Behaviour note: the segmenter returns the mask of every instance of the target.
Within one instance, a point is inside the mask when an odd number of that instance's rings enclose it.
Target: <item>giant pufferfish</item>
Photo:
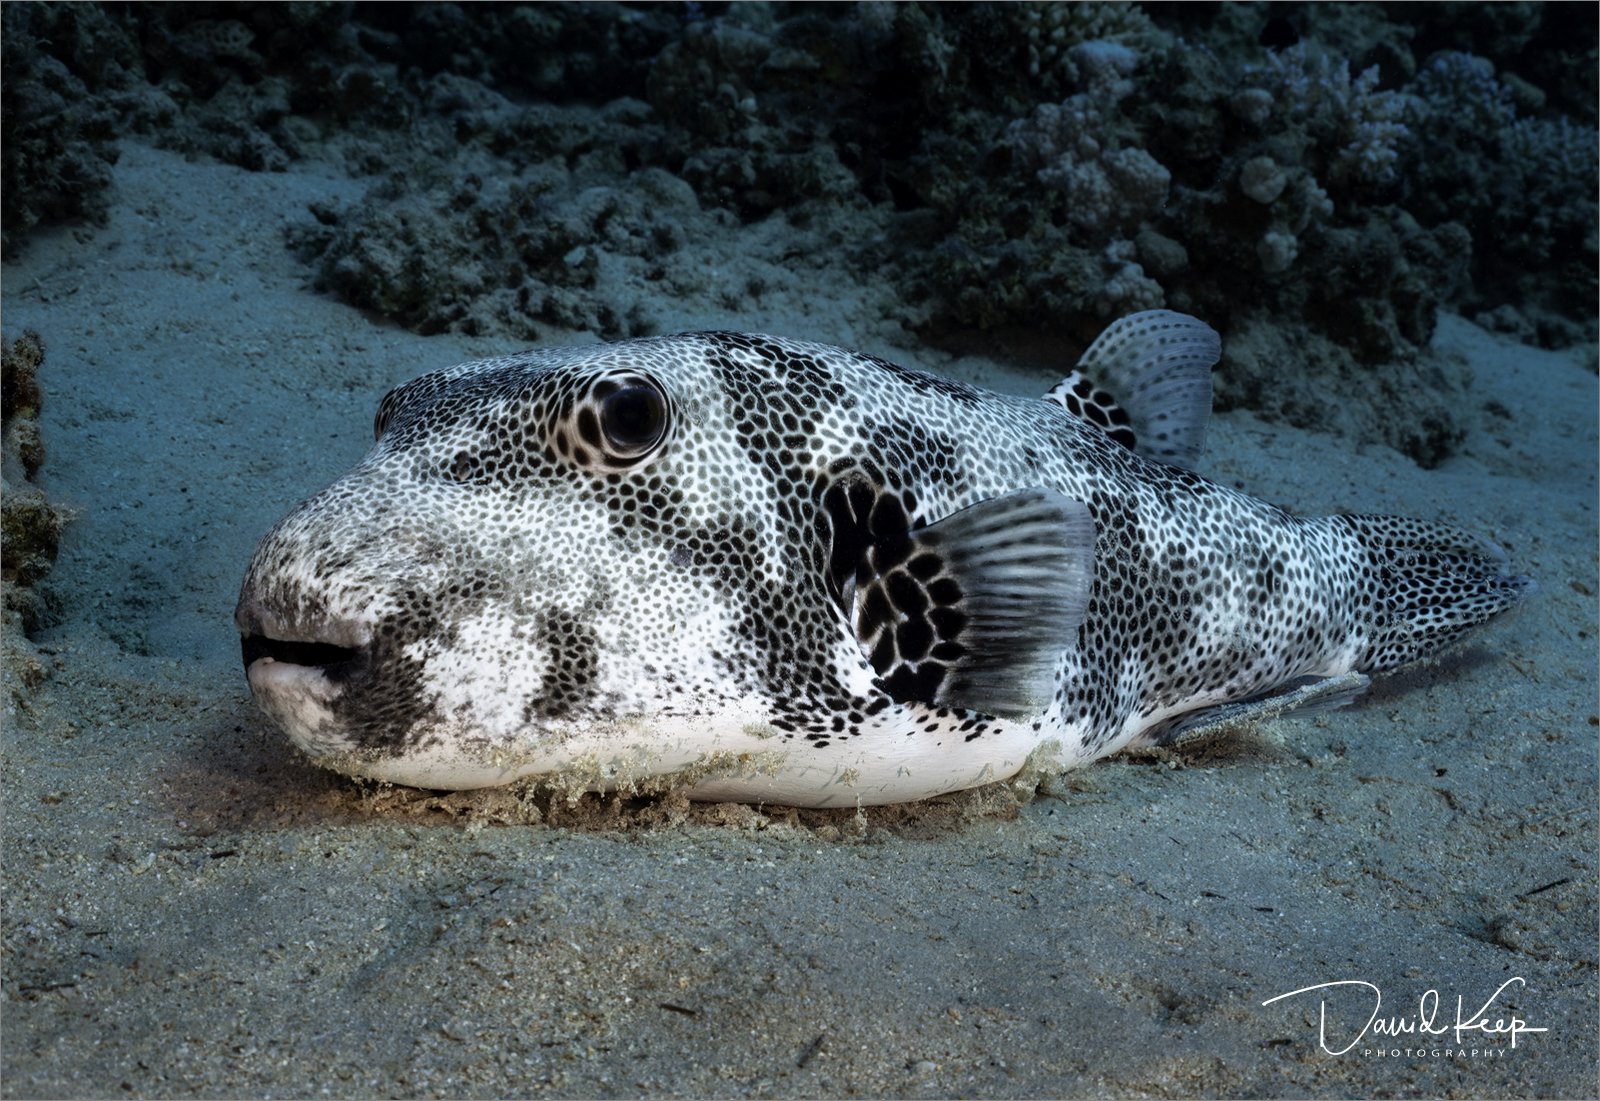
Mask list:
[[[379,403],[372,451],[351,471],[292,511],[263,539],[248,568],[236,612],[249,684],[260,705],[312,759],[350,774],[428,788],[467,789],[532,778],[594,790],[685,788],[690,798],[815,806],[867,805],[919,799],[1014,776],[1026,763],[1067,769],[1135,745],[1160,744],[1311,703],[1347,702],[1377,673],[1430,654],[1531,591],[1493,542],[1445,524],[1372,515],[1299,517],[1195,474],[1221,341],[1202,321],[1158,309],[1114,322],[1044,400],[1003,395],[843,348],[752,333],[702,332],[536,351],[449,367],[398,386]]]

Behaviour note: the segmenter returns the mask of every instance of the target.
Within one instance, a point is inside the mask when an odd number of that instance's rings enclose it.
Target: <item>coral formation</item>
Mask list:
[[[700,217],[695,195],[681,180],[653,167],[637,172],[628,188],[613,186],[617,170],[609,165],[577,172],[563,168],[560,155],[510,178],[474,174],[419,188],[402,177],[391,178],[349,209],[316,208],[317,223],[291,235],[302,254],[318,263],[319,286],[426,333],[451,328],[471,332],[498,330],[535,340],[538,320],[611,338],[634,336],[644,330],[640,287],[662,277],[659,261],[686,241],[685,223]]]
[[[1340,423],[1432,463],[1450,452],[1467,427],[1455,402],[1462,382],[1426,351],[1437,310],[1452,306],[1546,344],[1595,339],[1595,27],[1559,5],[1379,5],[891,4],[372,6],[269,4],[97,7],[16,3],[6,6],[7,67],[40,75],[45,94],[6,91],[7,160],[7,233],[22,232],[37,219],[91,215],[103,196],[110,127],[261,171],[314,159],[372,182],[364,199],[313,210],[289,239],[328,291],[408,325],[532,338],[546,325],[615,337],[653,330],[667,300],[690,310],[736,309],[803,272],[794,262],[827,242],[832,272],[860,284],[867,307],[935,342],[976,330],[1037,332],[1083,344],[1114,314],[1161,304],[1202,314],[1232,339],[1217,399],[1306,423]],[[760,272],[724,278],[734,260]]]
[[[1138,54],[1115,43],[1089,42],[1077,45],[1066,55],[1085,76],[1086,90],[1058,104],[1041,104],[1030,118],[1010,124],[1006,140],[1014,149],[1014,167],[1032,173],[1042,187],[1058,192],[1069,220],[1090,236],[1114,237],[1155,215],[1165,203],[1172,175],[1144,149],[1114,141],[1108,119],[1132,89],[1131,76],[1138,67]]]
[[[1485,312],[1508,302],[1539,312],[1528,333],[1546,343],[1564,343],[1584,337],[1584,321],[1593,340],[1593,306],[1596,296],[1597,211],[1593,200],[1597,142],[1594,127],[1580,127],[1566,117],[1546,118],[1523,114],[1515,86],[1498,77],[1490,60],[1469,54],[1443,50],[1431,58],[1414,81],[1412,107],[1420,149],[1412,170],[1417,192],[1410,206],[1424,223],[1455,221],[1474,227],[1470,285],[1463,297],[1467,308]]]
[[[47,608],[44,600],[32,587],[52,569],[67,516],[63,510],[49,502],[33,481],[45,457],[37,419],[42,396],[36,376],[45,352],[38,334],[29,331],[12,343],[3,345],[3,359],[0,363],[0,482],[0,586],[8,635],[30,632],[44,624]]]
[[[1246,75],[1266,91],[1283,118],[1285,135],[1301,147],[1301,159],[1315,155],[1308,166],[1337,184],[1381,184],[1394,180],[1401,144],[1410,134],[1401,119],[1405,101],[1397,92],[1378,90],[1379,72],[1375,64],[1352,77],[1348,61],[1312,50],[1302,44],[1268,54],[1266,64]]]
[[[103,219],[116,151],[110,142],[115,133],[113,112],[90,95],[82,79],[63,60],[46,51],[43,36],[49,33],[47,11],[39,5],[17,4],[0,8],[0,63],[6,75],[0,86],[0,201],[0,252],[12,256],[29,230],[41,222]],[[62,21],[79,22],[79,13],[57,14]],[[93,21],[92,9],[83,18]]]
[[[1055,78],[1069,85],[1080,80],[1079,59],[1071,56],[1072,48],[1085,43],[1103,43],[1125,48],[1148,50],[1167,38],[1137,4],[1122,2],[1088,3],[1047,3],[1034,1],[1020,5],[1019,20],[1027,42],[1028,75],[1045,80]]]

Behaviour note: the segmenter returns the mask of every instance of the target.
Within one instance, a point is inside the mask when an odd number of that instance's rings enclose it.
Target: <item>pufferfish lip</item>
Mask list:
[[[318,672],[331,681],[346,681],[369,670],[372,664],[372,648],[365,631],[355,624],[334,621],[307,627],[291,626],[270,613],[256,601],[247,598],[241,600],[236,613],[236,621],[240,629],[242,658],[247,675],[257,662],[266,662]]]

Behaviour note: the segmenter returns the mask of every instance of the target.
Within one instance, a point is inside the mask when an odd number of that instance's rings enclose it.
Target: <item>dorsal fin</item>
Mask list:
[[[1030,488],[974,504],[926,527],[913,528],[900,493],[856,480],[833,485],[823,497],[831,529],[829,584],[887,694],[899,701],[954,707],[1016,720],[1037,716],[1051,702],[1061,654],[1074,644],[1086,609],[1093,577],[1095,529],[1086,505],[1046,488]]]
[[[1219,334],[1198,319],[1169,310],[1150,310],[1129,315],[1113,323],[1090,345],[1071,374],[1044,396],[1085,422],[1103,430],[1114,439],[1148,458],[1192,469],[1201,451],[1211,408],[1211,369],[1220,357],[1221,345]]]

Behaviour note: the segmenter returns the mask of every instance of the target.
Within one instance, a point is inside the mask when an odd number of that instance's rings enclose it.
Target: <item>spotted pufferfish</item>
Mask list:
[[[691,798],[825,807],[910,801],[1014,776],[1025,766],[1071,768],[1131,746],[1167,744],[1300,707],[1347,703],[1377,673],[1432,653],[1532,591],[1493,542],[1446,524],[1373,515],[1297,516],[1195,474],[1221,341],[1202,321],[1159,309],[1114,322],[1044,399],[1007,396],[839,347],[756,334],[703,332],[528,352],[428,373],[387,393],[377,409],[374,447],[354,469],[288,514],[262,541],[248,568],[236,612],[249,684],[258,703],[313,760],[346,773],[427,788],[465,789],[536,777],[575,790],[685,790]]]

